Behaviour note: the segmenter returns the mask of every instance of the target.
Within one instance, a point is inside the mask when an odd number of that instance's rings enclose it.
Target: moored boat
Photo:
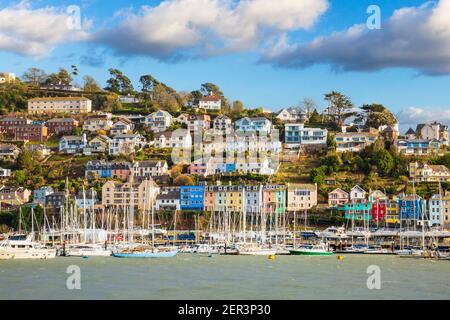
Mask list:
[[[65,253],[66,256],[71,257],[104,257],[111,256],[112,252],[112,251],[104,248],[104,246],[96,244],[79,244],[81,245],[77,245],[66,248]]]
[[[167,248],[169,247],[159,248],[149,248],[140,247],[136,248],[128,249],[113,252],[111,256],[118,258],[171,258],[176,256],[178,252],[178,249],[173,247]]]
[[[12,236],[0,243],[0,260],[21,259],[51,259],[56,257],[56,249],[51,249],[44,247],[40,244],[32,241],[33,236],[31,235],[16,235]]]
[[[314,245],[310,244],[302,245],[302,246],[298,248],[294,248],[289,250],[291,255],[298,255],[319,256],[328,256],[333,254],[333,252],[329,251],[326,246],[325,244],[321,243],[322,244]]]

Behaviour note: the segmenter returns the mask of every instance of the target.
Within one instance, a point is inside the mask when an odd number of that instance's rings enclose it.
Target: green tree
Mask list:
[[[378,128],[381,126],[391,126],[397,123],[397,119],[395,117],[386,107],[381,104],[366,104],[361,107],[363,111],[358,114],[358,118],[363,122],[365,118],[365,124],[367,127]]]
[[[328,110],[328,114],[331,118],[334,123],[339,126],[342,126],[347,118],[356,114],[352,110],[354,106],[349,97],[346,96],[339,92],[333,91],[330,93],[325,94],[325,100],[329,103]]]
[[[384,175],[387,175],[393,170],[394,166],[394,159],[388,150],[384,149],[383,149],[378,152],[377,152],[375,156],[374,163],[377,167],[379,172]]]
[[[111,68],[110,70],[109,68],[110,77],[107,81],[107,86],[105,90],[119,94],[126,95],[131,94],[135,91],[134,90],[131,80],[126,76],[121,71],[117,69]]]

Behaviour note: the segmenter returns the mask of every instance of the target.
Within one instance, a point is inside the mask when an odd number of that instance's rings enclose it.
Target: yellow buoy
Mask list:
[[[276,256],[274,255],[269,255],[268,258],[270,260],[275,260],[276,258]]]
[[[337,258],[339,261],[343,261],[344,260],[344,256],[340,255],[338,255]]]

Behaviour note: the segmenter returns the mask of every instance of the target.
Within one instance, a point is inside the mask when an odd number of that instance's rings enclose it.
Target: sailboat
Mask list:
[[[152,194],[149,189],[153,188],[153,185],[149,186],[148,180],[146,180],[146,194],[147,202],[148,206],[151,206],[152,232],[151,233],[152,237],[152,241],[151,248],[143,244],[141,245],[132,245],[126,248],[120,250],[116,250],[112,252],[112,256],[118,258],[171,258],[176,256],[178,252],[178,248],[174,247],[155,247],[155,231],[154,214],[153,197],[149,195]],[[132,189],[133,185],[131,180],[130,187],[130,196],[131,200],[130,203],[130,207],[129,228],[132,224],[132,220],[134,219],[133,213],[134,193]],[[175,220],[176,218],[176,211],[175,213]],[[130,240],[133,242],[133,239]]]
[[[298,255],[319,256],[326,256],[333,255],[333,252],[328,250],[326,245],[322,242],[316,245],[312,244],[307,244],[303,245],[298,248],[291,249],[289,250],[291,255]]]
[[[107,257],[112,255],[112,251],[107,249],[106,243],[103,245],[95,243],[96,239],[95,232],[95,219],[94,196],[94,192],[92,188],[91,190],[92,200],[91,204],[92,204],[90,212],[91,214],[91,228],[90,226],[91,243],[87,243],[87,221],[86,198],[86,194],[83,186],[83,202],[84,228],[83,233],[84,243],[71,245],[66,246],[65,251],[65,256],[72,257]]]

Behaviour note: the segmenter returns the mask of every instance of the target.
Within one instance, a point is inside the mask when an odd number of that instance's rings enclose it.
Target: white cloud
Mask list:
[[[383,22],[381,30],[369,30],[365,24],[355,25],[342,32],[336,32],[324,37],[319,37],[304,45],[297,44],[289,46],[282,51],[267,52],[263,61],[284,67],[302,68],[317,64],[330,64],[334,69],[348,71],[371,71],[395,67],[413,68],[424,74],[437,75],[450,74],[450,0],[439,0],[441,1],[426,2],[423,6],[403,8],[396,10],[393,15]]]
[[[397,118],[398,118],[401,125],[415,128],[415,124],[436,121],[446,124],[450,124],[450,108],[430,108],[410,107],[403,110],[397,114]]]
[[[291,31],[310,28],[328,8],[328,0],[243,0],[238,2],[234,0],[165,0],[155,7],[145,6],[141,8],[139,13],[128,13],[122,22],[116,27],[102,30],[94,35],[94,41],[111,47],[120,54],[128,54],[147,55],[162,59],[176,59],[180,57],[195,57],[222,54],[229,52],[238,52],[256,49],[268,42]]]
[[[51,52],[57,46],[62,43],[84,39],[87,37],[86,29],[87,25],[82,26],[81,30],[70,30],[67,23],[69,16],[64,10],[60,10],[53,7],[34,9],[30,6],[28,2],[24,1],[17,5],[0,9],[0,51],[11,52],[28,56],[37,57],[43,56]]]

